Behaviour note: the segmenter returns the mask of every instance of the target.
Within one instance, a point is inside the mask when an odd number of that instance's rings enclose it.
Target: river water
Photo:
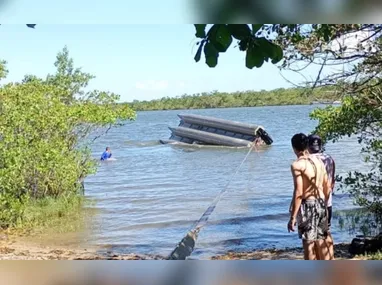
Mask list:
[[[309,113],[319,105],[311,106],[289,106],[168,111],[138,112],[136,121],[129,123],[124,126],[110,131],[93,145],[94,156],[98,158],[106,146],[110,146],[115,160],[102,163],[97,174],[89,177],[85,180],[86,195],[96,201],[94,206],[98,211],[92,222],[92,232],[85,238],[89,244],[108,246],[113,252],[168,255],[228,182],[246,154],[248,150],[219,147],[185,147],[159,144],[158,139],[169,139],[170,133],[169,126],[177,126],[179,122],[178,113],[192,113],[263,125],[274,140],[273,145],[252,153],[242,167],[239,173],[232,181],[227,192],[217,206],[206,227],[201,230],[192,258],[207,258],[212,255],[225,253],[229,250],[240,251],[265,248],[276,248],[301,246],[296,233],[288,233],[286,226],[288,221],[288,209],[293,189],[290,166],[295,157],[290,145],[290,137],[297,132],[310,132],[318,122],[309,119]],[[363,165],[357,142],[354,138],[347,138],[336,144],[328,144],[327,151],[336,159],[338,174],[343,174],[352,169],[362,170]],[[353,236],[349,235],[347,229],[341,230],[335,214],[332,229],[335,242],[349,242]],[[333,198],[334,210],[345,210],[354,207],[349,196],[340,193]]]

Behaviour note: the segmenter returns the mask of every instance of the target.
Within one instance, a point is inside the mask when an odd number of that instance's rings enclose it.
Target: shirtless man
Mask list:
[[[294,191],[293,198],[291,202],[290,212],[291,216],[287,226],[288,232],[293,231],[296,224],[298,225],[298,230],[299,238],[302,239],[305,260],[329,260],[333,258],[329,255],[329,250],[325,243],[328,233],[328,223],[327,208],[326,204],[329,197],[329,183],[325,167],[321,160],[316,157],[310,157],[308,149],[308,137],[304,134],[300,133],[293,136],[291,140],[292,146],[297,158],[292,164],[291,168],[294,184]]]

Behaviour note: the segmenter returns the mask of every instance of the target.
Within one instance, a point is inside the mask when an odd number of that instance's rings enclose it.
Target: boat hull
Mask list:
[[[174,128],[169,128],[172,132],[176,136],[188,138],[194,140],[194,143],[202,143],[216,145],[234,146],[239,147],[249,147],[253,144],[246,140],[229,137],[222,135],[215,134],[192,129],[181,127],[176,127]]]
[[[273,140],[267,133],[263,127],[259,125],[244,123],[211,117],[192,114],[178,114],[180,121],[179,126],[175,128],[170,127],[171,135],[167,141],[161,141],[161,143],[168,143],[177,142],[187,144],[195,144],[218,145],[240,147],[250,147],[261,138],[264,143],[268,145],[272,144]]]
[[[244,134],[253,136],[257,135],[257,131],[264,127],[260,126],[227,120],[223,119],[204,116],[197,115],[179,114],[178,116],[182,121],[186,123],[209,127],[219,129],[236,133]]]

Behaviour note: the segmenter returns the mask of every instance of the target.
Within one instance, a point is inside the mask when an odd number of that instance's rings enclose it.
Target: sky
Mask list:
[[[160,12],[163,23],[163,13],[168,13],[168,22],[181,22],[176,18],[184,16],[184,7],[174,0],[150,1],[150,9],[146,9],[148,5],[147,1],[109,1],[113,6],[114,14],[102,13],[105,8],[100,1],[93,1],[91,6],[89,0],[77,1],[69,0],[65,2],[73,2],[71,6],[61,1],[44,1],[45,5],[38,6],[37,1],[16,0],[3,8],[2,21],[0,28],[1,43],[0,48],[0,59],[8,61],[9,76],[4,82],[19,81],[28,73],[43,77],[54,71],[54,63],[57,53],[67,46],[76,66],[96,76],[91,82],[90,88],[117,93],[123,102],[130,102],[134,100],[147,100],[213,91],[230,92],[252,90],[269,90],[293,86],[281,76],[278,68],[270,63],[251,70],[245,67],[245,53],[238,50],[234,41],[227,53],[220,55],[218,67],[210,68],[204,63],[204,56],[198,64],[193,60],[197,47],[194,26],[190,24],[154,24]],[[297,84],[305,80],[300,76],[292,72],[283,72],[284,77]],[[304,75],[314,79],[319,67],[306,71]],[[20,20],[24,23],[37,23],[36,29],[28,29]],[[85,7],[90,7],[86,13],[79,14]],[[127,24],[127,19],[138,24]],[[143,13],[140,19],[137,13]],[[50,12],[54,8],[55,13]]]

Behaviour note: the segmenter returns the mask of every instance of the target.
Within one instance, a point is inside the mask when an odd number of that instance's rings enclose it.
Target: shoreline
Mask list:
[[[8,236],[5,234],[1,234],[0,239],[0,260],[164,260],[165,256],[152,255],[144,255],[131,253],[127,254],[121,254],[117,252],[110,251],[107,247],[101,247],[93,246],[85,247],[63,246],[52,245],[48,244],[44,245],[31,242],[27,240],[24,241],[16,236]],[[293,248],[255,250],[244,252],[228,251],[224,254],[212,256],[202,260],[303,260],[303,251],[302,247],[297,247]],[[335,244],[335,260],[366,260],[367,256],[354,256],[349,253],[348,250],[350,244],[346,243]]]
[[[293,247],[295,248],[273,249],[256,250],[244,252],[236,252],[230,251],[225,254],[221,255],[217,255],[210,258],[212,260],[304,260],[303,255],[303,247]],[[334,245],[334,254],[335,260],[367,260],[366,256],[355,256],[349,253],[349,249],[350,243],[340,243]]]
[[[134,109],[135,112],[149,112],[170,111],[177,111],[198,110],[204,110],[225,109],[229,109],[250,108],[272,107],[273,107],[304,106],[320,106],[318,105],[327,106],[332,105],[337,106],[342,105],[338,103],[334,102],[326,103],[305,103],[295,104],[297,103],[291,104],[270,104],[251,106],[238,106],[226,107],[222,106],[216,107],[204,107],[196,108],[170,109],[172,108],[164,109],[150,109],[144,110],[138,109]],[[125,102],[124,102],[120,104],[130,104]]]

